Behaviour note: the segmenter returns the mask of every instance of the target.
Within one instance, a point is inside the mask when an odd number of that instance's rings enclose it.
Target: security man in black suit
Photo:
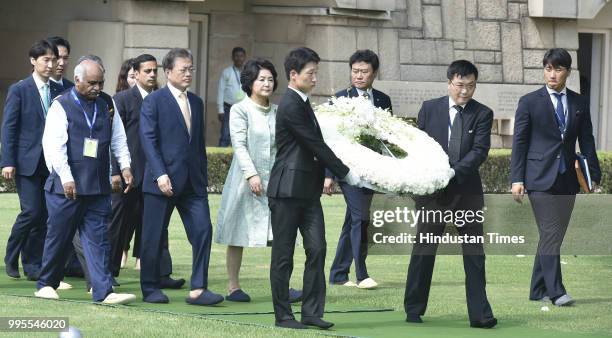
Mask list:
[[[323,213],[320,201],[325,173],[325,168],[329,168],[337,177],[343,178],[351,184],[357,184],[360,178],[339,160],[325,143],[319,126],[307,96],[316,84],[319,57],[315,51],[305,47],[301,47],[291,51],[286,58],[284,64],[289,87],[280,102],[277,113],[276,124],[276,135],[277,155],[271,172],[267,193],[271,215],[273,238],[270,276],[276,326],[299,329],[304,329],[308,325],[326,329],[334,325],[321,319],[323,315],[326,289],[324,269],[326,246]],[[301,323],[295,320],[289,301],[289,282],[293,268],[293,256],[298,228],[302,234],[306,257],[303,285],[302,317]]]
[[[458,60],[451,63],[447,71],[449,95],[424,102],[419,112],[417,121],[418,127],[439,143],[449,157],[449,162],[454,174],[447,187],[436,194],[415,199],[415,209],[450,211],[456,216],[458,211],[471,211],[475,213],[483,208],[484,200],[481,180],[478,169],[487,157],[490,146],[490,137],[493,118],[493,111],[488,107],[472,99],[476,86],[479,71],[470,61]],[[436,254],[437,243],[418,242],[421,234],[442,235],[446,224],[439,218],[431,217],[417,224],[417,243],[414,244],[408,272],[404,302],[407,322],[422,323],[421,317],[425,312],[427,305]],[[470,326],[477,328],[491,328],[497,324],[486,294],[485,257],[482,243],[466,243],[462,245],[465,276],[465,286]],[[481,219],[475,217],[471,219],[454,219],[459,236],[467,235],[471,238],[483,235],[483,224]]]
[[[530,296],[530,300],[550,300],[554,305],[561,306],[571,305],[575,302],[567,293],[562,281],[560,257],[560,248],[570,220],[579,186],[576,173],[574,169],[576,143],[578,139],[581,153],[586,156],[595,190],[600,181],[601,173],[596,151],[588,99],[566,88],[566,81],[571,71],[572,56],[565,50],[558,47],[545,52],[543,60],[545,87],[524,96],[520,99],[515,116],[515,120],[511,164],[512,193],[515,200],[520,203],[526,190],[536,219],[540,236],[532,274]]]
[[[134,251],[139,258],[143,211],[143,201],[142,184],[146,159],[140,142],[139,129],[141,107],[145,97],[158,88],[157,75],[158,66],[156,58],[149,54],[143,54],[135,57],[133,63],[135,71],[136,83],[132,88],[117,93],[114,98],[118,111],[126,131],[127,141],[132,160],[131,165],[134,175],[133,188],[126,195],[120,192],[112,194],[112,218],[109,228],[109,234],[111,245],[111,270],[116,278],[119,274],[123,249],[128,245],[133,233],[137,232],[134,242]],[[163,246],[160,264],[160,280],[161,288],[179,289],[186,283],[184,279],[173,280],[170,276],[172,269],[172,262],[168,247],[168,235],[166,230],[163,237]],[[114,171],[118,171],[117,162],[113,161]],[[117,180],[120,176],[113,175]]]
[[[354,187],[344,182],[339,183],[347,206],[345,214],[345,218],[339,238],[335,257],[330,270],[329,280],[331,284],[349,286],[356,286],[363,289],[372,289],[378,286],[377,282],[368,275],[366,263],[368,239],[367,234],[373,193],[372,189]],[[373,106],[387,110],[392,114],[392,106],[390,97],[381,91],[374,89],[372,85],[378,73],[379,65],[379,58],[372,50],[358,50],[349,58],[349,66],[351,70],[351,84],[348,88],[336,93],[335,97],[357,97],[362,96],[371,102]],[[324,193],[331,194],[333,189],[333,180],[332,175],[328,169],[324,186]],[[356,283],[349,279],[350,266],[353,261],[355,265]]]

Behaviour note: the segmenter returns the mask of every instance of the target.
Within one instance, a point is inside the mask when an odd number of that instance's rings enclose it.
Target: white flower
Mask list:
[[[407,194],[426,195],[446,187],[453,174],[448,161],[448,157],[439,144],[424,132],[389,114],[389,112],[372,106],[369,100],[362,97],[352,98],[331,98],[330,102],[319,105],[315,109],[325,141],[339,158],[365,181],[380,191]],[[372,136],[381,141],[386,141],[402,149],[407,155],[402,159],[384,156],[358,143],[355,138],[363,134]]]

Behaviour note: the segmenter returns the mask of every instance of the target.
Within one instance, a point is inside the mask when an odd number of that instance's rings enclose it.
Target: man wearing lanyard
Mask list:
[[[59,298],[56,290],[63,275],[66,250],[78,228],[92,285],[92,300],[112,304],[125,304],[135,300],[135,295],[114,293],[108,261],[110,254],[110,247],[107,236],[107,221],[111,212],[110,194],[111,186],[109,179],[111,150],[120,163],[122,175],[127,187],[124,192],[128,192],[132,185],[132,176],[130,166],[130,155],[128,150],[124,128],[119,118],[114,115],[112,128],[109,107],[99,95],[104,82],[104,71],[99,64],[91,60],[86,60],[79,63],[75,69],[75,87],[54,101],[49,111],[43,136],[43,150],[50,174],[45,184],[45,193],[49,215],[41,273],[35,296],[42,298],[55,299]]]
[[[231,145],[231,142],[229,130],[229,114],[231,106],[236,103],[241,101],[245,97],[245,93],[241,90],[240,73],[246,58],[246,51],[241,47],[235,47],[232,51],[232,55],[233,65],[224,69],[219,80],[217,101],[219,116],[218,114],[219,120],[222,123],[220,132],[219,147],[227,147]]]
[[[20,202],[21,210],[12,228],[6,247],[5,265],[7,275],[13,278],[20,278],[18,263],[20,254],[24,272],[29,280],[37,280],[39,276],[45,235],[47,214],[43,189],[44,183],[49,173],[45,164],[41,142],[47,112],[52,98],[59,94],[61,87],[48,80],[55,68],[58,56],[58,49],[47,40],[39,40],[32,45],[29,52],[29,57],[33,70],[30,76],[12,85],[9,89],[4,109],[2,129],[2,175],[7,181],[14,178]]]

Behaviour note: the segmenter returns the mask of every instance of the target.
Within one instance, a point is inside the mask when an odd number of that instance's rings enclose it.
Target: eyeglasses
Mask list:
[[[467,84],[468,85],[464,84],[460,83],[461,84],[456,84],[452,81],[451,80],[451,84],[461,91],[461,90],[466,89],[467,91],[471,91],[475,89],[476,85],[475,83]]]
[[[559,74],[563,72],[568,70],[568,69],[564,67],[560,67],[554,68],[550,66],[547,66],[543,69],[547,72],[553,72],[553,71],[557,74]]]
[[[196,70],[196,68],[194,67],[190,67],[188,68],[184,68],[176,70],[181,74],[183,74],[183,75],[188,73],[193,74],[195,74]]]

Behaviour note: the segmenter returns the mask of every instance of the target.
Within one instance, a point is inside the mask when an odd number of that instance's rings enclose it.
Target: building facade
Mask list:
[[[0,105],[10,84],[27,76],[30,70],[26,52],[33,41],[51,35],[64,36],[72,43],[72,61],[80,55],[91,53],[101,56],[107,68],[106,87],[109,93],[113,93],[121,61],[148,52],[160,60],[171,47],[189,47],[194,54],[197,73],[192,89],[205,99],[207,106],[206,138],[209,145],[216,145],[219,132],[216,104],[217,81],[223,68],[229,65],[231,49],[236,46],[244,46],[249,57],[256,56],[271,59],[279,74],[279,88],[276,98],[283,92],[287,82],[283,68],[284,57],[291,48],[305,45],[317,51],[322,59],[318,76],[319,82],[314,92],[315,100],[320,102],[349,84],[348,58],[357,49],[369,48],[379,54],[381,65],[375,87],[390,93],[397,115],[415,117],[421,101],[446,94],[446,67],[452,60],[461,58],[473,61],[480,70],[479,84],[475,97],[495,110],[492,144],[497,148],[508,148],[511,144],[514,111],[519,97],[543,84],[541,58],[548,48],[561,47],[569,50],[575,60],[568,87],[590,97],[592,117],[598,150],[612,150],[612,88],[611,57],[612,29],[612,4],[608,0],[233,0],[159,1],[121,0],[68,0],[51,2],[43,0],[4,1],[0,18],[0,39],[5,47],[0,70]]]

